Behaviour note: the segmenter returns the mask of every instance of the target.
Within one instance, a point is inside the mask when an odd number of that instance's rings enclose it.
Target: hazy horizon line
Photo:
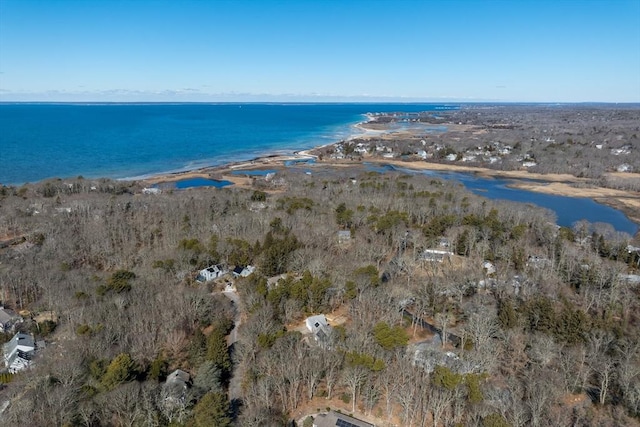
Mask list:
[[[480,98],[460,96],[402,96],[380,95],[341,95],[312,93],[308,94],[296,94],[242,93],[238,92],[218,93],[207,93],[184,90],[146,91],[137,91],[120,89],[90,92],[70,92],[55,90],[43,92],[16,92],[0,89],[0,103],[414,103],[486,103],[525,104],[639,104],[640,100],[564,100],[544,99],[538,100],[524,99]]]
[[[378,98],[370,99],[356,99],[326,100],[316,99],[294,100],[290,99],[286,100],[188,100],[81,100],[0,100],[0,104],[90,104],[94,105],[109,104],[151,105],[156,104],[191,104],[212,105],[235,104],[453,104],[470,105],[474,104],[549,105],[640,105],[640,101],[539,101],[485,100],[427,99],[416,98],[411,100],[399,98],[382,99]]]

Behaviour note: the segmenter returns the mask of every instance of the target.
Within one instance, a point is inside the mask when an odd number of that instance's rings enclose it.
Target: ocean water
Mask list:
[[[458,107],[430,104],[22,104],[0,103],[0,184],[15,185],[56,177],[63,178],[81,176],[87,177],[132,178],[222,164],[234,161],[248,160],[262,155],[286,153],[340,141],[358,132],[354,125],[364,120],[366,113],[381,112],[412,112],[447,109]]]

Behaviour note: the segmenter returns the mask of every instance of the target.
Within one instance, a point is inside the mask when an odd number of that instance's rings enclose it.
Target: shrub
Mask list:
[[[504,418],[501,414],[493,413],[485,417],[482,421],[482,427],[509,427],[510,425]]]
[[[108,365],[108,359],[94,359],[89,365],[89,372],[92,377],[97,380],[101,379],[105,373]]]
[[[390,327],[386,322],[378,322],[374,328],[374,337],[377,343],[386,350],[391,350],[397,347],[407,346],[409,338],[405,330],[398,326]]]
[[[262,202],[266,201],[267,195],[267,193],[263,191],[257,190],[255,190],[252,195],[251,198],[252,201],[261,202]]]
[[[0,373],[0,384],[6,384],[11,382],[13,378],[14,374],[12,374],[8,372],[2,372],[4,373]]]
[[[205,427],[213,426],[224,427],[231,426],[232,422],[230,415],[229,403],[225,394],[221,393],[210,392],[205,395],[195,406],[193,410],[193,425],[197,427]]]
[[[121,353],[113,359],[107,368],[105,374],[101,377],[101,382],[106,389],[110,390],[127,381],[131,380],[135,375],[135,364],[128,353]]]
[[[112,274],[107,281],[107,287],[115,292],[119,293],[131,290],[130,280],[135,279],[136,275],[132,272],[125,270],[118,270]]]
[[[156,380],[160,382],[164,381],[166,379],[168,367],[168,363],[163,357],[159,355],[153,360],[149,369],[148,377],[151,379]]]
[[[79,335],[87,335],[91,334],[92,330],[91,327],[87,324],[82,324],[77,327],[76,332]]]
[[[88,294],[82,291],[77,291],[74,296],[76,299],[81,300],[87,299],[89,296]]]

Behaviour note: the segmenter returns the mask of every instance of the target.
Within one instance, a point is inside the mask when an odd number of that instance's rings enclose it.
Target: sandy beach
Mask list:
[[[232,182],[234,186],[245,188],[251,187],[252,180],[249,176],[231,172],[242,170],[277,169],[284,168],[287,161],[295,160],[314,159],[316,157],[310,154],[308,150],[297,152],[292,155],[282,155],[266,156],[247,161],[229,163],[224,165],[201,168],[189,171],[171,173],[167,174],[161,174],[140,180],[147,185],[155,185],[165,183],[171,183],[183,180],[195,178],[202,178],[216,180],[226,180]]]

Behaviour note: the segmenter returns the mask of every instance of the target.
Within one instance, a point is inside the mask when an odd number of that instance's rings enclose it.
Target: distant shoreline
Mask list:
[[[317,154],[320,150],[335,146],[344,141],[335,142],[297,151],[289,155],[276,154],[261,156],[245,161],[232,162],[217,166],[205,167],[182,172],[160,174],[147,178],[128,181],[140,181],[150,185],[169,183],[192,178],[201,178],[230,181],[237,188],[251,188],[252,180],[248,175],[232,174],[238,170],[251,170],[269,169],[284,170],[286,161],[301,161],[314,159],[316,167],[320,166],[341,167],[360,166],[365,162],[392,165],[409,169],[468,173],[487,178],[504,178],[518,181],[510,184],[511,187],[523,190],[561,196],[591,199],[598,203],[609,206],[620,211],[640,227],[640,193],[593,186],[589,179],[581,178],[568,174],[547,174],[535,173],[524,170],[498,170],[479,167],[421,161],[407,161],[370,156],[364,157],[360,160],[341,160],[322,158]],[[367,116],[369,119],[353,125],[365,133],[351,135],[346,141],[368,136],[377,135],[389,138],[398,133],[389,129],[367,129],[365,125],[373,120],[373,116]],[[636,173],[628,175],[640,178],[640,174]],[[532,182],[527,180],[537,180],[543,182]]]

